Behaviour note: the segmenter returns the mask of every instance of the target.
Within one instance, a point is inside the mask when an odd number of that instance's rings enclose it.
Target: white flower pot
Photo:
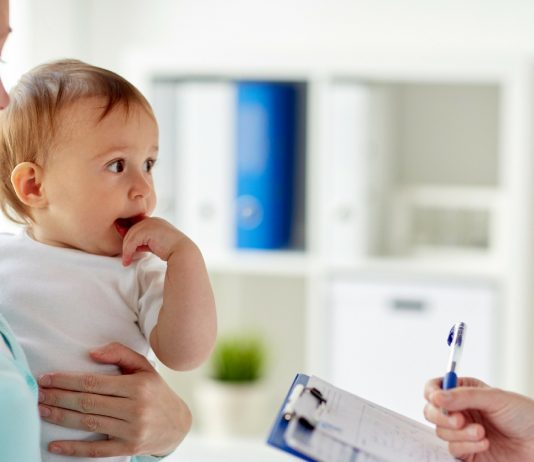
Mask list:
[[[241,383],[222,382],[213,380],[208,380],[201,383],[195,391],[195,400],[197,415],[201,430],[205,434],[212,437],[243,436],[249,436],[265,434],[269,430],[265,428],[265,416],[269,414],[267,389],[261,382]]]

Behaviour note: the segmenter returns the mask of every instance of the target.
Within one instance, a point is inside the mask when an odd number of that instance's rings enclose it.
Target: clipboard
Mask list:
[[[422,424],[334,386],[317,377],[301,374],[297,374],[274,421],[267,443],[272,446],[309,462],[454,462],[458,460],[448,453],[446,444],[435,435],[432,427]]]

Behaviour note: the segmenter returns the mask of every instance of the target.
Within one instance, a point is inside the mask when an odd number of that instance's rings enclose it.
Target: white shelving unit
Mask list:
[[[530,331],[532,326],[534,234],[533,146],[534,120],[533,75],[529,60],[446,56],[354,56],[354,60],[316,64],[308,61],[291,62],[268,59],[261,63],[235,59],[210,66],[200,60],[172,63],[164,54],[151,57],[131,55],[124,63],[125,72],[145,94],[154,95],[154,81],[232,81],[240,79],[289,80],[306,84],[306,153],[300,176],[305,188],[303,206],[304,246],[294,251],[242,252],[232,249],[205,255],[214,281],[222,329],[260,328],[270,342],[271,354],[267,380],[273,391],[273,409],[280,401],[295,372],[302,371],[329,379],[333,372],[331,353],[343,347],[332,328],[336,282],[354,283],[354,307],[361,308],[356,288],[366,280],[386,291],[401,287],[441,287],[445,293],[457,295],[449,314],[447,305],[441,307],[444,321],[448,314],[462,315],[460,287],[485,287],[487,306],[480,306],[470,326],[473,339],[491,340],[493,351],[478,351],[489,367],[488,377],[495,385],[534,395]],[[340,181],[365,181],[364,189],[349,191],[355,201],[334,205],[330,199],[337,180],[331,176],[334,144],[331,109],[332,93],[343,87],[350,90],[340,101],[351,100],[350,91],[363,91],[366,95],[366,137],[366,171],[346,171]],[[358,252],[332,255],[330,230],[347,222],[357,231],[368,230],[363,246],[351,245]],[[403,349],[403,344],[390,345],[384,325],[351,325],[355,338],[343,337],[346,342],[356,341],[363,328],[374,331],[364,354],[385,358],[389,349]],[[441,373],[446,361],[446,347],[441,350],[449,325],[427,326],[444,334],[434,344],[415,347],[437,352],[434,364],[428,364],[428,374]],[[360,208],[360,221],[350,224],[354,203]],[[398,381],[404,377],[386,375],[374,379]],[[346,322],[366,319],[364,311],[361,318],[347,317]],[[345,367],[358,368],[359,358]],[[468,336],[466,354],[473,349]],[[420,394],[422,382],[412,392]],[[408,313],[417,320],[418,310]],[[343,246],[343,239],[334,243]]]

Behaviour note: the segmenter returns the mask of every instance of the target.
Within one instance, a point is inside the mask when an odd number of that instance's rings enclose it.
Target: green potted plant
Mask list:
[[[202,431],[211,436],[243,436],[257,434],[265,430],[261,426],[267,410],[267,391],[262,380],[266,358],[264,345],[257,336],[241,334],[223,336],[219,339],[210,361],[210,372],[208,378],[199,386],[196,394],[197,400],[197,408]]]
[[[258,338],[250,336],[233,336],[221,338],[218,343],[211,358],[211,376],[213,380],[231,383],[247,383],[259,381],[263,372],[265,357],[263,345]]]

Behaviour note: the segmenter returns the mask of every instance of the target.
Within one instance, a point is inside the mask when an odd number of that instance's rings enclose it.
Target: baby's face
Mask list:
[[[127,115],[122,107],[116,108],[102,120],[98,121],[104,101],[99,98],[87,98],[77,102],[63,112],[58,131],[45,166],[43,185],[48,204],[47,208],[39,214],[36,225],[39,229],[40,240],[53,245],[74,248],[101,255],[120,255],[122,248],[122,239],[116,228],[117,220],[151,215],[155,207],[156,200],[151,169],[157,157],[158,145],[158,126],[140,105],[134,104]]]

